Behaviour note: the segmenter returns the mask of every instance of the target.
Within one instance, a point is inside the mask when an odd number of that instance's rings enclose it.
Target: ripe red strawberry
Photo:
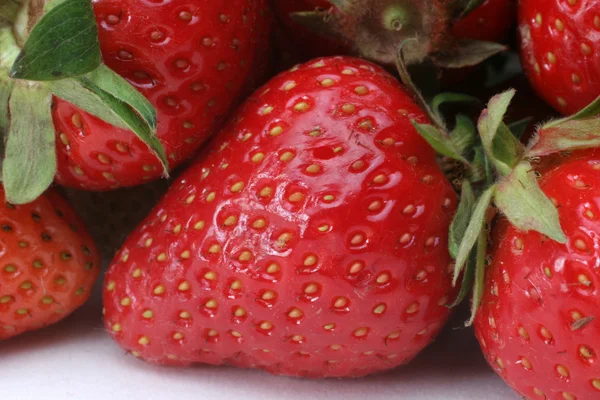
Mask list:
[[[199,147],[218,127],[252,82],[262,75],[268,44],[270,22],[265,0],[138,1],[134,0],[94,0],[93,5],[99,29],[101,49],[106,65],[124,77],[157,108],[158,125],[157,135],[165,148],[170,166],[174,168],[194,154]],[[130,131],[114,127],[62,100],[55,97],[53,115],[57,138],[58,170],[56,180],[62,185],[93,190],[105,190],[117,187],[137,185],[161,176],[163,169],[156,156]]]
[[[386,62],[390,57],[395,57],[395,49],[384,49],[385,43],[360,43],[367,35],[361,34],[362,39],[355,40],[354,35],[361,20],[355,18],[355,12],[351,7],[369,9],[368,23],[373,34],[380,34],[383,38],[386,34],[376,31],[384,30],[382,14],[387,7],[394,4],[398,4],[402,7],[412,8],[412,13],[424,15],[431,12],[433,1],[421,1],[413,3],[404,1],[400,2],[392,0],[382,1],[374,1],[364,0],[358,5],[349,6],[350,10],[350,19],[340,22],[343,35],[333,35],[327,32],[318,33],[311,27],[306,27],[292,18],[292,13],[305,12],[317,10],[331,10],[332,15],[340,15],[339,11],[328,0],[275,0],[275,9],[281,20],[285,32],[296,46],[294,52],[300,59],[308,57],[343,54],[362,53],[361,46],[370,46],[372,49],[364,49],[367,53],[377,47],[377,52],[388,52],[393,54],[383,55],[368,54],[371,58]],[[474,39],[493,42],[501,42],[505,40],[509,29],[515,20],[515,0],[486,0],[483,4],[465,17],[452,24],[448,35],[453,35],[458,39]],[[408,31],[401,40],[396,40],[397,44],[416,33],[412,31]],[[412,21],[406,25],[411,29],[420,25],[420,21]],[[426,28],[421,27],[419,34],[426,37],[429,33]],[[342,3],[360,3],[351,0]],[[396,36],[402,37],[402,30]],[[381,37],[379,42],[386,42]]]
[[[594,0],[563,1],[559,0],[521,0],[519,7],[519,29],[521,40],[521,57],[524,68],[532,84],[541,97],[563,114],[571,114],[583,108],[596,98],[600,92],[600,56],[598,50],[600,43],[600,36],[594,33],[600,31],[600,3]]]
[[[319,377],[360,376],[406,363],[437,335],[450,313],[445,304],[454,295],[448,270],[447,230],[457,203],[452,188],[439,169],[434,152],[417,133],[410,120],[425,121],[426,117],[392,77],[375,65],[357,59],[338,57],[316,60],[281,74],[250,98],[206,154],[179,178],[143,224],[130,236],[110,267],[104,284],[105,325],[115,340],[131,353],[153,363],[184,365],[192,363],[231,364],[236,366],[262,368],[277,374]]]
[[[99,255],[83,224],[69,204],[56,191],[50,190],[31,204],[15,206],[5,202],[4,190],[0,188],[0,244],[2,248],[0,255],[0,341],[25,332],[41,328],[63,319],[87,300],[100,269]]]
[[[557,205],[563,229],[568,239],[567,244],[560,244],[534,232],[524,233],[502,220],[494,231],[495,246],[492,255],[492,263],[487,275],[486,290],[475,324],[476,332],[485,354],[493,368],[521,395],[530,399],[595,399],[600,397],[600,368],[597,359],[600,349],[600,305],[597,292],[600,281],[599,257],[596,242],[600,230],[598,200],[600,156],[598,150],[577,154],[544,172],[540,184],[543,190]]]

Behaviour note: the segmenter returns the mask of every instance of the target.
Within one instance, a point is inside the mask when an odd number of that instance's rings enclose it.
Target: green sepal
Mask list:
[[[456,123],[454,128],[450,134],[450,140],[459,154],[463,155],[472,148],[475,143],[476,136],[477,134],[475,126],[470,118],[459,113],[456,117]]]
[[[486,186],[490,186],[493,182],[493,176],[491,181],[488,181],[487,176],[487,166],[485,154],[481,146],[476,146],[473,151],[474,154],[471,163],[471,168],[468,172],[467,176],[470,182],[475,183],[485,182]]]
[[[449,251],[452,258],[456,259],[458,252],[460,243],[464,236],[470,221],[475,205],[476,200],[470,183],[468,180],[463,180],[462,184],[461,197],[457,211],[450,226],[449,235]]]
[[[454,301],[450,304],[446,306],[449,308],[454,308],[461,304],[464,300],[469,294],[472,288],[475,272],[476,264],[475,251],[472,251],[470,255],[464,270],[462,277],[460,289],[458,294]]]
[[[413,120],[412,124],[420,135],[422,137],[439,153],[447,157],[465,162],[467,162],[461,155],[459,151],[454,146],[454,145],[448,136],[440,130],[433,126],[428,124],[420,124]]]
[[[524,156],[524,148],[517,138],[512,134],[506,125],[502,122],[511,101],[515,94],[515,90],[510,90],[492,98],[488,104],[488,108],[484,110],[478,122],[478,127],[484,149],[490,161],[502,176],[506,176],[510,174],[512,170]]]
[[[431,55],[434,63],[439,67],[449,69],[461,69],[478,65],[495,55],[508,50],[507,46],[497,43],[466,39],[457,42],[456,46],[452,51],[436,53]]]
[[[523,231],[533,230],[541,233],[560,243],[566,243],[566,237],[561,227],[557,209],[552,202],[544,193],[539,186],[534,169],[528,161],[523,161],[517,165],[509,176],[498,184],[495,200],[496,205],[514,226]]]
[[[168,162],[165,150],[157,136],[155,131],[156,121],[145,107],[146,99],[140,100],[144,97],[127,83],[118,88],[119,78],[112,81],[104,77],[100,72],[101,79],[95,79],[99,77],[87,75],[77,79],[81,84],[91,92],[115,114],[140,140],[146,144],[153,153],[157,156],[163,167],[164,175],[168,176],[169,172],[168,167]],[[149,125],[148,121],[140,116],[143,112],[151,121],[155,127]],[[131,103],[137,105],[136,110],[140,110],[140,114],[136,113],[131,107]],[[106,73],[117,75],[105,67],[100,67],[105,69]],[[127,100],[128,104],[123,100]]]
[[[98,31],[91,0],[64,0],[49,10],[34,27],[27,41],[12,67],[10,74],[11,78],[39,81],[49,81],[82,75],[92,71],[102,64],[102,58],[98,38]]]
[[[487,252],[487,240],[488,238],[485,230],[482,230],[477,240],[477,244],[475,254],[475,258],[473,292],[471,306],[471,318],[464,324],[468,327],[472,325],[476,317],[483,296],[485,285],[486,262]]]
[[[549,122],[543,125],[532,139],[528,147],[527,155],[533,157],[537,157],[564,151],[569,151],[590,148],[600,147],[600,117],[597,116],[600,112],[600,98],[598,98],[584,109],[574,115],[561,119]]]
[[[462,239],[457,253],[454,271],[453,284],[456,285],[461,273],[480,234],[484,229],[486,221],[487,211],[497,190],[496,186],[492,186],[482,193],[477,202],[466,230]]]
[[[50,92],[39,84],[28,85],[24,84],[15,84],[10,97],[10,107],[11,119],[3,166],[2,175],[7,201],[16,204],[23,204],[33,201],[50,186],[56,173],[57,165],[55,150],[55,132],[52,117],[51,105],[52,99]]]

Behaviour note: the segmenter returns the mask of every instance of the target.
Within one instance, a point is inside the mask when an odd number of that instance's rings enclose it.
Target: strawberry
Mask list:
[[[600,36],[593,33],[600,31],[600,3],[594,0],[563,1],[559,0],[521,0],[519,7],[520,48],[523,67],[533,86],[541,97],[561,113],[567,115],[580,110],[597,97],[600,92],[600,60],[597,49],[600,44]]]
[[[465,12],[465,16],[455,20],[455,16],[465,11],[459,2],[430,0],[426,1],[372,0],[275,0],[275,9],[281,21],[285,32],[297,46],[294,53],[306,56],[318,56],[342,54],[356,54],[383,64],[394,65],[398,47],[407,39],[418,37],[423,41],[421,51],[432,52],[452,53],[457,45],[456,40],[463,39],[474,39],[479,41],[500,42],[504,41],[515,16],[515,0],[486,0],[471,12]],[[501,51],[501,46],[495,49]]]
[[[262,76],[269,46],[270,20],[265,0],[174,1],[93,0],[100,49],[105,65],[120,75],[155,107],[157,124],[155,133],[164,151],[164,163],[173,168],[192,156],[208,137],[213,134],[244,93]],[[164,173],[160,158],[149,148],[147,140],[142,140],[125,127],[118,127],[72,104],[70,97],[65,99],[55,93],[52,103],[52,119],[56,136],[56,151],[57,163],[56,182],[61,185],[89,190],[104,190],[137,185],[160,177]],[[12,55],[15,46],[4,45],[2,51]],[[12,76],[20,71],[13,66]],[[0,75],[7,74],[0,67]]]
[[[540,187],[557,204],[561,223],[567,237],[567,244],[555,242],[536,232],[522,232],[504,220],[500,221],[493,234],[495,246],[491,254],[492,262],[487,274],[482,304],[475,322],[476,333],[490,365],[523,397],[533,399],[594,399],[600,397],[600,369],[597,358],[600,347],[600,310],[597,288],[600,283],[599,255],[594,242],[600,231],[597,204],[599,182],[600,153],[596,150],[561,159],[559,164],[543,172]]]
[[[200,159],[178,179],[147,219],[131,234],[109,268],[104,286],[105,326],[117,343],[135,356],[156,364],[186,365],[193,363],[224,364],[264,369],[275,374],[318,377],[361,376],[407,363],[438,334],[450,313],[446,305],[453,295],[448,268],[447,230],[457,202],[451,186],[438,167],[435,155],[410,122],[428,120],[396,81],[381,68],[359,59],[337,57],[318,59],[280,74],[253,95]]]
[[[99,254],[85,227],[69,204],[56,191],[50,190],[33,203],[16,206],[6,202],[4,190],[0,188],[0,242],[2,249],[0,256],[0,341],[28,331],[38,329],[63,319],[87,300],[100,270]]]

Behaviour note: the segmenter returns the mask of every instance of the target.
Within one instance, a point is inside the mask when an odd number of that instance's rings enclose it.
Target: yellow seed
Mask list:
[[[156,286],[153,291],[154,294],[159,295],[165,293],[166,289],[165,288],[162,284],[160,284]]]
[[[103,172],[102,174],[105,179],[110,180],[115,180],[114,174],[113,174],[109,172]]]
[[[296,83],[294,82],[289,82],[285,85],[284,85],[283,89],[286,91],[288,91],[294,88],[295,86],[296,88]]]
[[[216,280],[217,274],[213,271],[208,271],[204,276],[205,279],[210,280]]]
[[[317,292],[319,288],[317,284],[313,283],[310,283],[305,287],[304,292],[307,294],[313,294]]]
[[[261,218],[262,219],[258,219],[255,221],[254,222],[252,226],[256,229],[261,229],[265,227],[266,226],[266,222],[265,220]]]
[[[208,332],[208,336],[211,337],[217,336],[218,334],[218,332],[216,330],[212,329],[211,328]]]
[[[174,227],[173,232],[174,234],[178,234],[180,233],[182,228],[181,224],[178,224],[178,225]]]
[[[145,310],[142,314],[143,318],[148,319],[149,319],[153,318],[154,314],[152,310],[148,309],[149,310]]]
[[[383,174],[378,174],[373,180],[374,183],[381,184],[385,183],[387,181],[387,177]]]
[[[110,291],[109,292],[114,290],[116,285],[116,283],[114,281],[110,281],[107,285],[106,289],[108,290],[106,291]]]
[[[49,305],[47,304],[52,304],[54,301],[54,299],[50,296],[44,296],[41,301],[44,304]]]
[[[288,314],[289,317],[292,318],[300,318],[303,314],[302,310],[301,310],[297,308],[293,308]]]
[[[330,229],[329,225],[322,225],[318,227],[318,230],[321,232],[326,232]]]
[[[539,25],[541,25],[543,21],[542,19],[542,15],[539,13],[537,13],[536,16],[536,23]]]
[[[80,176],[84,175],[84,173],[82,169],[78,166],[74,166],[73,169],[76,174]]]
[[[194,229],[197,230],[202,230],[204,228],[205,224],[205,222],[204,221],[200,221],[198,222],[194,225]]]
[[[209,299],[205,304],[206,307],[210,309],[214,309],[218,307],[218,304],[216,300],[214,299]]]
[[[562,365],[558,365],[556,368],[557,372],[562,376],[564,377],[568,377],[569,375],[569,371],[566,367]]]
[[[264,107],[262,111],[262,115],[267,115],[271,113],[274,109],[275,108],[271,106],[267,106],[265,107]]]
[[[361,96],[367,95],[369,93],[369,89],[365,86],[357,86],[354,91],[355,91],[355,93]]]
[[[121,324],[117,323],[112,326],[112,331],[115,332],[119,332],[123,329],[122,328]]]
[[[224,225],[227,226],[231,226],[237,223],[237,217],[232,215],[232,216],[227,217],[224,222]]]
[[[289,162],[290,161],[295,157],[294,153],[290,152],[291,151],[286,151],[280,156],[280,160],[285,162]]]
[[[309,256],[304,259],[304,266],[312,266],[316,264],[318,260],[316,256],[312,255]]]
[[[149,238],[145,240],[144,245],[147,248],[151,246],[153,242],[153,239],[151,238]]]
[[[304,340],[304,336],[300,335],[296,335],[292,336],[292,341],[299,342],[303,341]]]
[[[549,63],[554,64],[557,62],[556,57],[554,53],[550,52],[549,51],[547,55],[548,61]]]
[[[316,164],[312,164],[306,168],[306,172],[308,173],[315,174],[319,172],[320,172],[321,168],[320,166]]]
[[[308,110],[309,108],[309,104],[305,102],[299,102],[301,103],[297,103],[294,107],[294,110],[300,112],[304,112]]]
[[[191,286],[189,282],[187,281],[183,281],[185,282],[180,283],[178,287],[178,290],[181,291],[185,291],[189,290]]]
[[[594,379],[592,382],[592,384],[595,389],[600,391],[600,379]]]
[[[566,107],[568,104],[566,100],[562,97],[558,97],[557,100],[558,104],[562,107]]]
[[[231,335],[237,338],[241,337],[242,335],[242,334],[236,331],[231,331]]]
[[[378,314],[382,314],[386,309],[386,305],[382,304],[380,304],[373,309],[373,313]]]
[[[355,75],[355,72],[353,70],[346,68],[348,69],[344,69],[342,72],[343,75]]]
[[[529,335],[525,328],[521,326],[520,328],[519,326],[518,332],[521,337],[527,340],[529,339]]]
[[[533,390],[536,395],[544,398],[546,397],[542,391],[537,388],[534,388]]]
[[[359,337],[365,337],[368,332],[368,328],[366,328],[362,327],[364,328],[359,328],[354,331],[354,336]]]
[[[271,291],[267,290],[269,291],[265,291],[261,297],[264,300],[271,300],[275,299],[276,295],[275,292]]]
[[[165,253],[162,253],[157,256],[157,260],[163,262],[161,261],[165,261],[167,258],[167,257]]]
[[[215,192],[211,192],[207,195],[206,200],[207,202],[211,202],[215,200],[216,196],[216,193]]]
[[[260,152],[255,154],[254,154],[251,159],[253,163],[259,163],[264,159],[265,155],[264,153]]]
[[[526,358],[524,356],[521,360],[521,364],[525,369],[530,370],[532,369],[532,365],[530,361]]]
[[[360,170],[364,169],[366,164],[365,163],[363,160],[356,160],[351,166],[352,169],[356,170]]]
[[[240,255],[238,259],[239,259],[239,261],[245,262],[251,260],[252,257],[252,253],[248,251],[243,251]]]
[[[411,314],[412,314],[416,313],[419,309],[419,304],[415,302],[416,303],[413,303],[406,308],[406,313]]]
[[[331,195],[326,195],[322,198],[326,201],[329,202],[335,200],[335,196]]]
[[[347,298],[341,297],[335,300],[334,307],[337,308],[342,308],[347,306],[348,302]]]
[[[592,358],[594,354],[593,353],[589,348],[585,346],[581,346],[579,350],[581,355],[585,358],[587,359]]]
[[[549,340],[553,339],[553,335],[552,334],[547,328],[543,327],[540,330],[541,335],[545,338]]]
[[[327,330],[331,330],[335,328],[335,324],[331,323],[332,324],[328,324],[324,325],[324,329]]]
[[[305,197],[303,193],[299,192],[296,192],[291,195],[290,196],[288,200],[293,203],[295,203],[303,201]]]
[[[563,20],[557,19],[555,21],[555,26],[557,30],[561,32],[564,31],[565,27]]]
[[[382,202],[380,200],[376,200],[376,201],[371,202],[368,207],[368,210],[371,211],[375,211],[380,210],[382,206]]]
[[[191,255],[191,252],[188,250],[186,250],[180,254],[181,259],[189,259]]]
[[[239,307],[235,310],[234,315],[237,317],[242,317],[246,315],[246,310],[241,307]]]
[[[142,336],[138,341],[139,344],[145,346],[149,344],[150,343],[150,339],[146,336]]]
[[[179,317],[183,319],[189,319],[191,318],[191,314],[187,311],[182,311],[181,313],[180,311]]]
[[[130,306],[132,302],[130,298],[128,297],[124,297],[120,302],[121,305],[124,306]]]
[[[231,283],[230,288],[233,290],[240,290],[242,286],[242,284],[240,280],[235,280],[235,281]]]
[[[278,264],[274,263],[273,263],[268,266],[266,271],[270,274],[274,274],[280,271],[280,268]]]
[[[270,197],[273,193],[273,189],[270,187],[264,187],[259,193],[260,196],[263,197]]]
[[[60,132],[59,137],[61,141],[65,146],[69,146],[70,144],[70,142],[67,135],[65,133],[61,133]]]
[[[240,192],[243,188],[244,187],[244,183],[240,181],[231,186],[231,189],[230,189],[232,193],[236,193]]]
[[[376,282],[380,284],[387,283],[390,279],[390,278],[389,274],[385,273],[382,273],[377,277]]]
[[[328,87],[332,86],[336,83],[333,79],[327,78],[320,82],[320,85],[324,87]]]
[[[356,108],[356,106],[352,104],[346,104],[342,106],[342,111],[347,114],[351,114],[351,113],[355,112]]]
[[[268,321],[265,321],[260,324],[260,329],[265,330],[269,330],[273,328],[273,324],[272,323]]]
[[[270,130],[270,135],[273,136],[277,136],[283,133],[283,128],[280,126],[276,126]]]
[[[592,53],[592,49],[588,44],[584,43],[581,44],[581,49],[585,56],[586,55],[590,55]]]
[[[576,400],[575,396],[567,392],[563,392],[562,394],[564,399],[567,400]]]
[[[179,332],[177,332],[173,334],[173,339],[178,340],[180,340],[184,338],[184,337],[183,333]]]
[[[33,286],[33,285],[30,281],[26,281],[20,284],[19,288],[27,290],[32,288]]]
[[[221,252],[221,246],[218,244],[212,244],[209,249],[209,253],[213,254],[217,254]]]

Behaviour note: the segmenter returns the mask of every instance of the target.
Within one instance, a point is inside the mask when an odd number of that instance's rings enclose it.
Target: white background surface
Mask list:
[[[105,334],[100,317],[101,304],[98,299],[89,303],[65,321],[49,328],[0,343],[0,398],[8,400],[171,400],[255,400],[275,399],[282,400],[372,400],[387,399],[426,400],[515,400],[519,398],[491,370],[483,358],[471,331],[460,327],[464,317],[456,317],[441,338],[409,365],[387,373],[356,380],[304,380],[271,376],[264,372],[221,367],[198,366],[186,369],[150,366],[126,354]]]

